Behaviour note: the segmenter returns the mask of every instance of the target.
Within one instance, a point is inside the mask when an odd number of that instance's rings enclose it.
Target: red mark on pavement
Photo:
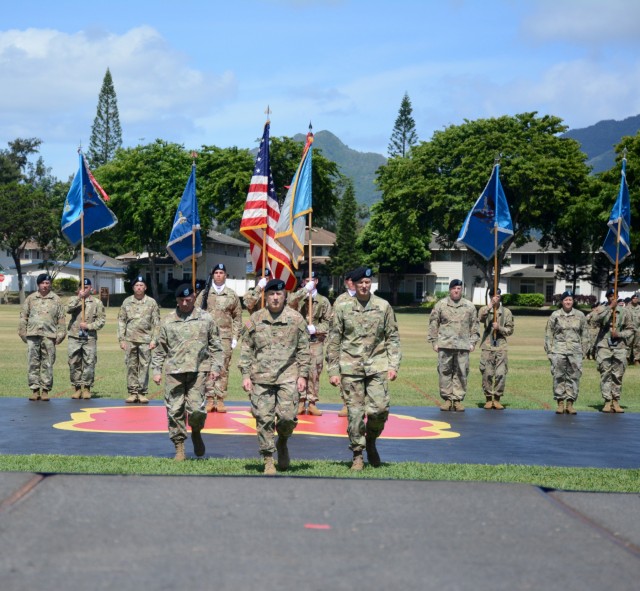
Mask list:
[[[331,530],[331,526],[327,524],[306,524],[303,526],[307,529],[327,530]]]

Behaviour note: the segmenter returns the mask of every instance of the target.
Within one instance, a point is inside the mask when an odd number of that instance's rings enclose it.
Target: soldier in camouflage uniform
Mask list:
[[[585,315],[580,311],[574,308],[574,300],[572,292],[566,290],[561,297],[561,307],[552,313],[547,323],[544,348],[550,362],[553,379],[553,391],[554,399],[557,403],[556,414],[576,414],[574,404],[579,394],[579,382],[581,377],[583,356],[587,353],[589,346],[589,330]]]
[[[252,314],[259,309],[260,305],[261,305],[262,293],[270,277],[270,270],[266,269],[263,277],[260,278],[254,287],[249,289],[243,297],[243,303],[249,314]]]
[[[301,394],[297,411],[298,415],[305,414],[305,401],[308,406],[306,410],[309,415],[322,416],[322,412],[316,407],[319,400],[319,384],[324,362],[324,344],[328,331],[332,315],[332,308],[328,299],[317,292],[318,280],[317,271],[311,271],[311,277],[305,278],[305,285],[290,296],[288,302],[290,307],[300,312],[307,322],[307,330],[309,334],[311,358],[310,373],[306,391]],[[311,305],[312,318],[309,320],[309,313],[310,299]]]
[[[240,300],[235,291],[226,286],[227,274],[225,264],[219,263],[213,269],[206,287],[199,295],[196,300],[196,306],[210,313],[217,324],[224,353],[224,365],[219,377],[213,382],[208,382],[205,388],[206,396],[206,412],[214,412],[226,413],[224,399],[227,395],[229,370],[232,353],[237,344],[242,324],[242,308]]]
[[[141,403],[145,404],[150,401],[147,397],[149,376],[149,367],[151,360],[151,351],[155,348],[160,321],[159,307],[156,301],[146,295],[147,284],[143,276],[137,276],[133,284],[133,295],[125,299],[118,314],[118,325],[117,334],[120,347],[125,353],[125,362],[127,373],[127,384],[128,396],[125,403]]]
[[[482,383],[486,401],[484,408],[500,410],[505,409],[500,400],[505,390],[506,376],[508,372],[508,353],[507,338],[513,334],[514,328],[514,322],[512,312],[501,304],[501,291],[499,287],[495,295],[493,287],[489,292],[491,299],[490,305],[481,308],[478,316],[480,324],[484,326],[481,343],[480,371],[482,375]]]
[[[51,276],[47,274],[40,274],[37,278],[38,291],[28,296],[21,308],[18,336],[28,345],[27,353],[28,367],[28,384],[31,391],[28,400],[35,401],[40,400],[49,401],[49,393],[53,386],[53,370],[56,354],[55,346],[61,343],[66,336],[65,317],[64,309],[58,296],[51,291]]]
[[[177,309],[167,316],[162,323],[158,335],[157,345],[152,354],[152,367],[153,381],[157,384],[161,383],[163,366],[165,371],[165,404],[167,412],[169,435],[176,449],[175,461],[185,461],[184,441],[187,437],[187,420],[192,432],[192,439],[195,456],[202,457],[206,451],[201,432],[206,422],[205,399],[205,381],[217,379],[223,367],[224,354],[220,340],[217,326],[210,314],[195,306],[195,294],[191,285],[183,284],[176,291]]]
[[[272,454],[277,451],[278,468],[283,471],[287,470],[290,462],[287,441],[292,434],[298,422],[296,414],[300,393],[306,390],[310,362],[309,339],[305,322],[300,314],[286,305],[286,294],[284,281],[273,279],[265,285],[266,307],[251,315],[242,342],[240,360],[238,366],[242,374],[243,389],[249,393],[253,415],[256,421],[260,453],[263,457],[265,475],[274,475],[276,471]],[[275,431],[279,437],[274,445]]]
[[[599,306],[598,302],[591,305],[591,311],[586,315],[586,319],[588,327],[589,337],[589,345],[587,353],[586,358],[589,359],[595,360],[595,347],[599,328],[595,321],[594,310]]]
[[[449,296],[437,302],[430,315],[428,340],[438,355],[438,366],[440,395],[444,402],[439,406],[442,411],[464,412],[463,402],[467,389],[467,379],[469,371],[469,354],[474,350],[479,338],[479,333],[476,308],[470,301],[462,297],[462,281],[454,278],[449,285]]]
[[[364,466],[362,452],[366,448],[369,464],[374,467],[380,466],[381,462],[376,446],[376,440],[382,433],[389,414],[390,399],[388,391],[388,382],[396,379],[401,359],[400,341],[394,312],[387,301],[371,294],[372,272],[370,268],[360,268],[351,275],[356,288],[355,296],[334,305],[334,314],[327,343],[326,362],[331,384],[335,386],[342,385],[348,410],[348,434],[353,455],[351,470],[360,471]]]
[[[632,319],[627,308],[618,306],[614,296],[614,289],[609,289],[606,294],[608,305],[600,306],[594,313],[600,329],[596,345],[596,359],[597,367],[601,377],[601,393],[605,403],[601,412],[612,413],[623,413],[624,411],[620,405],[620,400],[623,377],[627,366],[627,344],[633,338],[634,328]]]
[[[634,334],[633,338],[629,343],[629,363],[633,363],[635,365],[640,365],[640,301],[637,293],[634,293],[630,300],[630,304],[625,307],[631,317],[634,328]]]

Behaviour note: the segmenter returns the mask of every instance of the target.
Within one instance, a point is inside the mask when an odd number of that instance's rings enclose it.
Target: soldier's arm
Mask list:
[[[157,384],[156,378],[162,374],[162,371],[167,354],[167,338],[165,326],[162,326],[159,331],[158,336],[158,340],[156,348],[153,351],[151,362],[151,367],[154,380]]]
[[[57,317],[56,344],[63,342],[67,334],[66,318],[65,309],[60,301],[57,306]]]
[[[331,305],[328,300],[324,300],[321,308],[321,312],[320,317],[316,325],[316,331],[317,333],[326,335],[328,333],[331,321],[332,314],[332,310]]]
[[[469,333],[470,337],[469,339],[471,348],[474,349],[476,345],[480,338],[479,326],[476,308],[472,303],[470,306],[469,323]]]
[[[207,349],[210,366],[208,371],[217,375],[221,373],[224,366],[224,353],[220,339],[218,327],[213,318],[211,318],[208,331],[208,344]]]
[[[504,336],[508,337],[512,335],[514,331],[514,322],[513,315],[510,311],[503,307],[504,321],[504,325],[499,327],[498,332]]]
[[[237,341],[240,336],[240,334],[242,327],[242,306],[239,297],[236,295],[234,299],[234,303],[233,308],[231,313],[232,319],[232,338]]]
[[[325,358],[327,365],[327,372],[330,377],[340,376],[339,360],[340,354],[340,347],[343,335],[343,328],[342,309],[339,305],[334,311],[330,326],[326,349]]]
[[[555,319],[552,315],[548,320],[546,327],[545,334],[544,349],[546,354],[549,355],[551,352],[553,347]]]
[[[125,340],[127,319],[127,312],[125,307],[123,303],[120,309],[118,314],[117,333],[117,338],[120,343]]]
[[[437,302],[430,314],[429,320],[427,337],[427,341],[431,343],[434,348],[437,344],[438,338],[438,334],[440,323],[440,311]]]
[[[88,323],[88,330],[94,330],[98,331],[104,327],[106,320],[106,315],[104,306],[101,301],[97,300],[96,315],[92,323]]]
[[[27,341],[26,337],[27,331],[28,320],[30,312],[30,305],[31,301],[28,297],[23,304],[21,308],[19,324],[18,330],[18,334],[25,343]]]
[[[306,327],[305,321],[301,319],[297,326],[298,330],[298,337],[296,345],[296,361],[298,369],[298,377],[307,380],[310,372],[311,357],[310,352],[309,336]]]
[[[67,302],[66,309],[67,313],[71,313],[82,306],[81,298],[77,297],[78,296],[74,296]]]
[[[584,314],[581,319],[580,326],[580,334],[582,352],[585,357],[589,351],[590,345],[590,340],[589,327],[588,322]]]
[[[479,312],[478,314],[478,318],[479,322],[484,323],[484,322],[489,314],[490,309],[492,308],[489,306],[485,306],[481,307]]]
[[[387,354],[389,369],[398,372],[402,355],[401,353],[399,333],[396,319],[392,307],[388,306],[385,311],[385,346]]]
[[[632,341],[635,331],[633,320],[630,313],[626,310],[623,309],[621,312],[623,315],[620,325],[620,330],[618,330],[618,336],[623,339],[629,345]]]
[[[293,310],[299,311],[301,305],[306,297],[308,297],[309,293],[306,289],[302,288],[294,292],[289,295],[287,299],[287,303]]]

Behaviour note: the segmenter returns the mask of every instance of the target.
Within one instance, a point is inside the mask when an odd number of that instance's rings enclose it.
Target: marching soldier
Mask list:
[[[633,363],[633,365],[640,366],[640,303],[638,293],[634,293],[630,300],[629,306],[624,306],[631,316],[634,328],[634,335],[632,339],[629,343],[629,363]]]
[[[243,303],[249,314],[251,314],[258,310],[261,302],[263,291],[270,277],[270,270],[267,268],[264,273],[264,276],[260,278],[255,286],[249,289],[243,297]]]

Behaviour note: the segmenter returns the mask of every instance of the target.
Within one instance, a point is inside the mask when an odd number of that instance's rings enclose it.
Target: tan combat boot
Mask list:
[[[348,409],[346,405],[343,405],[342,409],[338,412],[338,416],[341,417],[347,417],[348,415]]]
[[[323,412],[319,409],[318,409],[315,403],[309,403],[307,412],[309,415],[316,416],[322,416]]]
[[[456,412],[464,412],[465,410],[465,408],[461,401],[454,401],[453,404],[453,410]]]
[[[205,410],[207,413],[211,413],[215,411],[215,407],[214,398],[212,397],[207,397],[206,399],[206,403]]]
[[[130,393],[128,397],[125,399],[125,403],[129,404],[136,403],[137,399],[138,398],[136,393]]]
[[[224,402],[222,398],[217,398],[215,403],[216,407],[216,411],[219,413],[226,413],[227,411],[226,406],[225,408]]]
[[[75,390],[71,397],[73,399],[80,399],[82,394],[82,387],[80,386],[75,386]]]
[[[271,476],[276,475],[276,469],[272,455],[264,455],[264,476]]]
[[[149,403],[149,399],[143,394],[138,394],[137,398],[137,402],[141,404],[147,404]]]
[[[625,412],[622,408],[619,403],[619,400],[615,399],[611,401],[611,411],[615,413],[623,413]]]
[[[353,453],[353,459],[351,467],[351,471],[362,471],[364,468],[364,462],[362,454],[362,451],[358,451]]]
[[[606,413],[610,413],[613,412],[612,409],[612,403],[610,400],[606,400],[604,405],[602,409],[602,412]]]
[[[565,410],[565,401],[563,400],[558,400],[557,403],[556,414],[564,414]]]
[[[452,411],[453,407],[453,403],[451,400],[447,399],[440,404],[440,410],[443,411]]]
[[[497,410],[502,410],[505,408],[500,402],[500,398],[498,397],[494,397],[493,400],[493,408]]]
[[[567,400],[566,403],[566,413],[572,415],[578,414],[577,413],[577,412],[574,408],[573,404],[573,400]]]
[[[485,395],[486,399],[486,401],[483,408],[486,409],[492,409],[494,406],[493,397],[489,395]]]
[[[39,389],[37,390],[32,390],[31,393],[28,398],[31,401],[38,401],[40,398],[40,391]]]
[[[175,441],[174,443],[176,451],[174,459],[176,461],[185,461],[186,459],[184,445],[184,441]]]
[[[289,468],[290,464],[290,459],[287,444],[287,438],[279,436],[276,443],[277,455],[278,456],[277,463],[278,470],[285,471]]]
[[[82,399],[91,399],[91,394],[90,387],[88,386],[84,386],[82,392]]]
[[[305,411],[305,402],[301,400],[300,402],[299,400],[297,411],[297,415],[302,415],[306,414]]]
[[[42,388],[40,399],[43,401],[50,401],[49,393],[47,390],[43,389]]]
[[[378,468],[381,464],[381,460],[376,447],[376,437],[368,435],[366,437],[366,449],[368,461],[371,466]]]
[[[201,430],[192,428],[192,433],[191,437],[194,449],[194,452],[197,457],[202,457],[205,453],[205,445],[201,435]]]

